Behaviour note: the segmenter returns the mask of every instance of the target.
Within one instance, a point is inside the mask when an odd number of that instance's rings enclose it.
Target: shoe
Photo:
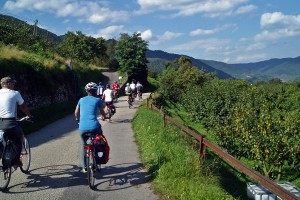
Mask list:
[[[87,168],[85,167],[86,168],[82,168],[82,172],[85,173],[87,172]]]

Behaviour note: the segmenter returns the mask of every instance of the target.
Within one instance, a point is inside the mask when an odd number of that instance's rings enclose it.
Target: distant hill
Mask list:
[[[29,27],[30,32],[33,33],[34,26],[27,23],[14,17],[0,14],[0,26],[7,25],[12,25],[19,28],[25,27]],[[54,43],[60,43],[62,40],[63,36],[58,36],[55,34],[45,29],[44,29],[37,27],[37,31],[38,35],[48,39],[50,41]]]
[[[291,58],[273,59],[268,60],[254,63],[236,64],[229,64],[222,62],[210,60],[199,59],[195,59],[191,57],[187,56],[192,60],[193,65],[200,69],[204,69],[210,72],[216,71],[219,78],[228,78],[243,79],[251,81],[264,80],[269,80],[273,78],[279,78],[284,81],[292,81],[300,78],[300,56],[295,58]],[[149,62],[148,67],[154,70],[159,73],[165,68],[165,62],[169,61],[174,61],[175,58],[179,58],[183,55],[173,54],[158,50],[153,51],[149,50],[146,55]]]
[[[299,57],[293,58],[272,59],[264,61],[252,63],[234,64],[228,64],[221,62],[205,60],[200,60],[203,62],[215,68],[223,71],[229,74],[238,79],[245,79],[254,81],[257,80],[268,80],[274,78],[279,78],[284,81],[292,81],[300,78],[300,55]]]
[[[159,50],[154,50],[156,51],[150,50],[148,50],[146,54],[146,56],[149,62],[148,65],[149,68],[152,69],[158,73],[162,72],[165,68],[165,63],[174,61],[174,59],[178,59],[183,55],[176,54],[172,54]],[[227,78],[233,78],[232,76],[218,69],[216,69],[201,61],[188,56],[187,57],[192,60],[192,64],[200,69],[204,69],[208,72],[216,72],[218,77],[222,79]]]
[[[200,69],[204,69],[208,72],[216,72],[219,78],[227,78],[244,79],[252,81],[261,80],[269,80],[273,78],[279,78],[285,81],[300,79],[300,56],[295,58],[288,58],[276,59],[276,58],[264,61],[254,63],[236,64],[229,64],[222,62],[210,60],[198,59],[192,58],[194,57],[186,56],[192,60],[193,65]],[[147,59],[149,60],[148,67],[159,73],[165,69],[165,63],[174,61],[174,59],[179,58],[183,55],[169,53],[159,50],[148,50],[146,54]],[[33,25],[30,25],[23,21],[13,17],[5,15],[0,14],[0,26],[12,25],[20,28],[24,27],[29,27],[30,32],[33,32]],[[38,27],[37,31],[39,36],[46,38],[51,42],[56,43],[60,43],[63,39],[64,35],[59,36],[47,30]],[[2,33],[3,34],[0,28],[0,37]]]

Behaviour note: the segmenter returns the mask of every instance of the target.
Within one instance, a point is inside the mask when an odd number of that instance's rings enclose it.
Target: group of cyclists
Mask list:
[[[107,117],[104,108],[103,101],[106,107],[113,105],[113,101],[118,99],[119,94],[120,86],[116,80],[112,85],[112,90],[109,84],[104,87],[100,81],[98,86],[97,84],[92,82],[87,84],[85,87],[87,94],[88,95],[80,99],[76,107],[75,112],[75,118],[79,123],[79,128],[83,146],[84,147],[86,139],[87,139],[84,135],[84,133],[89,132],[95,132],[95,134],[103,134],[100,122],[97,119],[97,115],[98,109],[102,116],[102,120],[105,120]],[[133,81],[131,84],[127,83],[125,88],[125,92],[128,96],[128,98],[133,98],[133,95],[138,92],[142,93],[142,85],[138,81],[136,85]],[[82,149],[81,160],[84,173],[86,170],[84,159],[84,154],[85,152],[83,147]],[[128,84],[132,91],[128,93]]]
[[[139,99],[142,99],[142,91],[143,87],[141,83],[138,80],[136,84],[135,84],[133,80],[131,83],[127,83],[125,89],[125,93],[128,97],[128,103],[129,103],[133,102],[136,97],[139,96]]]
[[[109,106],[113,105],[113,101],[118,99],[120,87],[117,81],[114,82],[111,89],[110,85],[103,86],[100,81],[98,85],[92,82],[86,84],[85,89],[87,95],[79,99],[74,112],[75,118],[79,125],[79,128],[83,148],[87,138],[83,134],[87,132],[93,132],[96,134],[103,134],[101,125],[97,117],[99,111],[103,120],[107,119],[105,111],[105,106]],[[33,117],[20,93],[14,89],[16,82],[12,77],[5,77],[1,79],[0,100],[0,130],[4,130],[6,135],[17,145],[17,158],[14,162],[14,165],[18,166],[22,166],[21,153],[24,135],[22,130],[17,121],[17,105],[19,105],[22,111],[28,116],[33,118]],[[131,82],[131,84],[127,83],[125,88],[125,92],[128,96],[128,100],[135,97],[138,92],[141,96],[142,84],[138,82],[137,83]],[[81,162],[83,173],[86,169],[84,158],[84,149],[82,148]]]

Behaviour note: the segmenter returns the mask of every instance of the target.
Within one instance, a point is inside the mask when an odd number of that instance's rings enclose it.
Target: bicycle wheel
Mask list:
[[[28,141],[26,137],[24,137],[24,141],[22,150],[21,155],[22,162],[23,164],[20,168],[20,170],[24,173],[28,173],[30,165],[31,157],[30,146]]]
[[[132,107],[132,103],[130,99],[127,100],[129,108],[130,109]]]
[[[0,166],[0,191],[4,191],[8,186],[11,178],[11,172],[12,174],[11,168],[12,167],[10,167],[5,170],[2,169],[2,164]],[[0,162],[2,163],[2,161]]]
[[[89,187],[92,189],[94,189],[95,183],[94,171],[95,169],[94,165],[94,161],[92,153],[90,153],[90,156],[87,156],[86,159],[87,172],[88,180]]]

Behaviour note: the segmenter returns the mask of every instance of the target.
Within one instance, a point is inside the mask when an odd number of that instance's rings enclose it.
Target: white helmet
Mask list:
[[[131,84],[128,83],[125,85],[129,86]]]
[[[97,90],[98,88],[96,83],[92,82],[89,82],[91,83],[86,84],[85,89],[88,91],[93,90]]]

